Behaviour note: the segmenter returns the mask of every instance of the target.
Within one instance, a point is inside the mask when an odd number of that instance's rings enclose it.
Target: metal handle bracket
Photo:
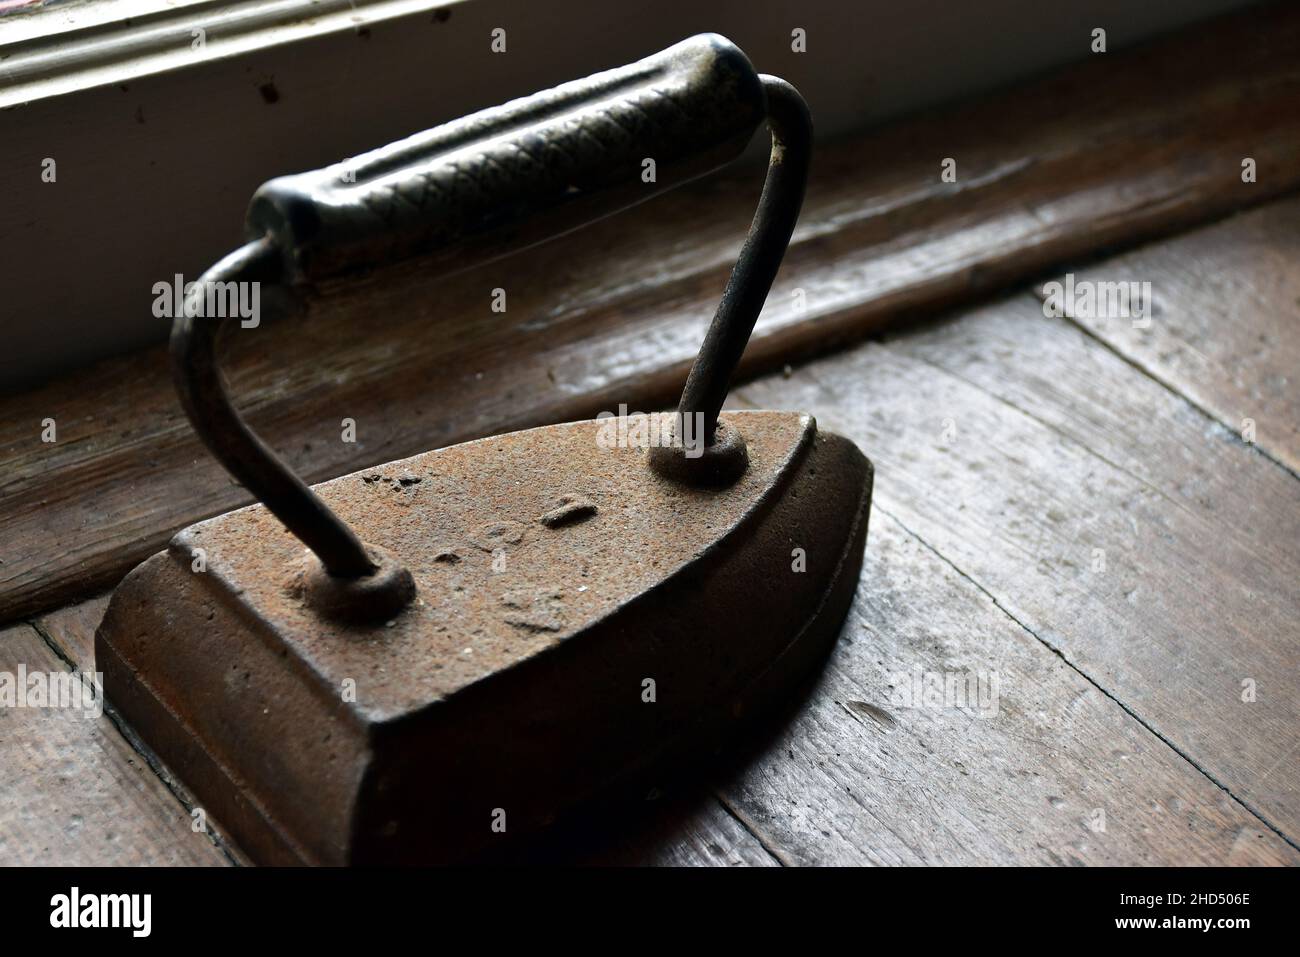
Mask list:
[[[640,62],[463,119],[324,170],[272,180],[255,193],[248,220],[255,238],[209,268],[194,289],[199,298],[210,283],[250,282],[299,285],[412,256],[427,256],[446,272],[535,243],[687,181],[740,154],[758,122],[765,117],[773,139],[765,184],[750,230],[688,379],[676,412],[676,444],[651,450],[650,466],[660,476],[697,485],[727,485],[744,472],[748,461],[743,437],[717,420],[728,387],[784,255],[802,203],[811,155],[811,117],[799,93],[782,79],[756,74],[738,48],[717,35],[702,35]],[[230,399],[214,354],[222,319],[202,316],[202,303],[190,301],[173,323],[170,346],[175,383],[186,414],[213,455],[320,559],[322,570],[309,584],[313,604],[323,612],[348,617],[391,617],[415,597],[414,581],[396,558],[364,543],[243,421]],[[653,190],[640,183],[640,156],[664,157]]]

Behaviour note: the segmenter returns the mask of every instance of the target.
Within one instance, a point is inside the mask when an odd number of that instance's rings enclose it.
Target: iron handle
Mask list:
[[[811,157],[812,129],[808,108],[796,90],[780,78],[755,74],[742,52],[720,36],[707,35],[683,42],[655,57],[452,123],[338,166],[268,182],[250,206],[251,241],[214,264],[194,286],[197,297],[209,286],[237,282],[296,284],[337,276],[407,256],[500,255],[627,206],[708,170],[741,153],[756,122],[765,118],[771,134],[769,166],[758,208],[678,404],[675,446],[651,448],[650,467],[666,478],[698,485],[730,483],[747,467],[746,443],[717,419],[729,384],[783,257],[801,207]],[[414,597],[414,579],[396,558],[369,547],[246,425],[231,401],[216,361],[215,339],[223,321],[188,305],[173,322],[170,347],[177,394],[195,430],[215,457],[321,560],[316,607],[333,614],[381,617],[395,614]],[[621,97],[663,99],[669,86],[691,109],[682,109],[680,124],[646,130],[608,147],[581,146],[596,117],[617,114]],[[523,160],[495,181],[495,145],[522,154],[521,141],[535,135],[550,143],[572,145],[574,156],[541,169],[535,181]],[[414,182],[451,175],[451,187],[471,194],[461,199],[436,193],[403,205],[399,193]],[[656,183],[627,178],[626,163],[644,153],[659,157]],[[371,207],[391,191],[393,201],[382,215]],[[366,172],[355,184],[341,173],[350,167]],[[471,165],[476,178],[458,172],[461,161]]]
[[[287,272],[293,279],[317,280],[418,255],[447,270],[500,256],[625,208],[717,168],[741,154],[764,117],[764,92],[744,53],[722,36],[706,34],[687,39],[651,57],[473,114],[323,169],[269,180],[254,194],[247,217],[250,239],[269,235],[286,259]],[[653,180],[646,174],[646,159],[654,160]]]

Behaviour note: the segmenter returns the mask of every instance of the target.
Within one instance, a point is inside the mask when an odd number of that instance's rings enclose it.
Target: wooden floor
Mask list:
[[[1298,863],[1300,832],[1300,506],[1299,443],[1300,272],[1289,265],[1300,241],[1300,199],[1288,198],[1185,235],[1078,269],[1075,280],[1150,281],[1157,305],[1148,330],[1122,319],[1047,318],[1037,287],[737,388],[731,406],[809,409],[823,427],[851,436],[876,462],[877,482],[865,568],[852,612],[824,674],[803,703],[703,792],[684,791],[610,820],[577,842],[583,860],[694,863]],[[177,785],[148,765],[111,723],[59,712],[6,712],[1,740],[22,801],[6,800],[0,860],[229,863],[237,852],[193,831]],[[91,601],[17,626],[0,636],[0,667],[87,666],[101,601]],[[891,682],[913,674],[997,676],[997,708],[895,706]],[[1245,419],[1255,422],[1254,441],[1241,438]]]
[[[1112,255],[1096,251],[1117,237],[1060,248],[1023,276],[1003,259],[985,259],[1016,278],[993,298],[905,325],[872,323],[878,337],[739,385],[729,406],[801,409],[855,441],[876,464],[876,489],[862,579],[838,645],[808,695],[739,747],[706,779],[678,782],[639,808],[620,807],[554,835],[535,850],[538,860],[676,864],[1300,864],[1300,299],[1300,199],[1291,186],[1256,195],[1264,203],[1228,216],[1218,204],[1197,205],[1202,226],[1166,221],[1165,237]],[[187,793],[111,715],[92,720],[70,712],[0,709],[0,754],[9,782],[0,800],[0,863],[239,864],[240,852],[217,834],[194,831]],[[103,596],[30,615],[0,631],[0,671],[90,667]],[[1071,272],[1077,282],[1149,282],[1155,302],[1150,322],[1044,314],[1044,285]],[[901,699],[900,675],[995,679],[997,699],[987,708]],[[76,540],[74,512],[66,512],[67,548],[49,557],[51,575],[93,566],[95,582],[121,569],[106,556],[112,537]],[[815,315],[767,329],[772,356],[825,325],[842,335],[846,312]],[[643,362],[663,336],[635,323],[622,330],[627,364]],[[549,411],[584,398],[604,402],[620,380],[612,378],[547,399]],[[679,366],[676,340],[636,394],[653,397]],[[45,591],[25,558],[17,609],[72,588]],[[811,288],[817,240],[805,234],[793,267]],[[832,233],[846,208],[809,196],[814,215]],[[200,509],[229,499],[230,489],[207,489]],[[886,312],[889,299],[863,293],[861,302]],[[613,334],[599,348],[602,362],[618,351]],[[834,246],[840,262],[866,254]],[[1237,161],[1219,172],[1237,179]]]

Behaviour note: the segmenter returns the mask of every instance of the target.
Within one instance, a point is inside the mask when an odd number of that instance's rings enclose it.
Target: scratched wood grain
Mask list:
[[[913,333],[898,336],[741,389],[744,400],[763,406],[807,409],[826,427],[848,434],[876,461],[878,504],[984,590],[999,608],[1086,675],[1243,803],[1295,841],[1300,833],[1300,685],[1300,617],[1300,480],[1065,319],[1047,319],[1036,296],[1021,295]]]
[[[1154,307],[1150,316],[1122,317],[1068,311],[1073,320],[1154,377],[1169,385],[1259,450],[1300,474],[1300,304],[1300,198],[1291,197],[1105,261],[1073,270],[1077,283],[1149,283]]]
[[[740,821],[733,816],[715,796],[706,794],[680,803],[673,801],[653,812],[639,809],[639,816],[632,818],[633,827],[627,827],[627,816],[607,822],[597,837],[605,842],[577,856],[567,847],[553,852],[540,862],[572,863],[596,866],[744,866],[773,867],[781,864]]]
[[[890,514],[897,505],[887,493],[872,514],[865,566],[849,619],[818,685],[796,714],[719,787],[720,797],[777,858],[790,865],[1165,864],[1300,864],[1300,854],[993,602],[990,596]],[[904,695],[915,675],[982,679],[995,695],[909,700]]]
[[[76,710],[0,707],[0,764],[4,769],[4,786],[0,790],[0,865],[175,865],[208,866],[229,864],[230,860],[206,834],[193,831],[191,815],[106,716]],[[23,665],[29,674],[66,672],[69,668],[31,626],[23,624],[0,631],[0,671],[14,677]]]
[[[1098,57],[1007,92],[820,147],[803,218],[744,362],[748,375],[829,349],[899,321],[975,297],[1116,244],[1130,244],[1274,195],[1300,184],[1300,9],[1278,5],[1233,16],[1123,53]],[[252,424],[310,480],[319,480],[481,434],[590,415],[624,402],[643,408],[666,401],[679,388],[745,231],[760,186],[758,169],[733,171],[530,253],[438,283],[408,271],[319,299],[306,316],[238,332],[231,345],[230,380]],[[163,353],[158,350],[105,363],[23,395],[0,400],[0,621],[38,612],[109,586],[187,523],[246,502],[247,496],[205,455],[178,411]],[[1240,182],[1240,158],[1255,156],[1262,174],[1254,185]],[[957,160],[957,182],[939,181],[944,157]],[[489,309],[496,287],[508,291],[506,314]],[[343,418],[356,420],[357,441],[342,442]],[[57,422],[57,442],[41,441],[46,419]],[[162,277],[193,264],[159,264]]]

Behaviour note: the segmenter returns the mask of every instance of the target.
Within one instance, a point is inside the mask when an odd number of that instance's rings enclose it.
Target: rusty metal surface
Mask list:
[[[602,448],[599,422],[571,423],[467,443],[324,483],[315,491],[368,541],[399,556],[415,577],[416,601],[389,621],[361,628],[324,617],[303,598],[312,556],[264,507],[255,506],[194,526],[129,576],[115,595],[96,640],[109,697],[256,859],[329,863],[460,860],[506,839],[491,828],[496,808],[508,815],[507,834],[527,833],[613,784],[715,740],[748,711],[797,683],[836,635],[857,577],[870,494],[870,466],[854,447],[796,413],[736,412],[725,417],[746,436],[750,465],[743,477],[725,489],[696,489],[658,477],[647,466],[644,447]],[[792,571],[793,548],[806,550],[807,572]],[[645,679],[656,681],[657,701],[643,701]]]

